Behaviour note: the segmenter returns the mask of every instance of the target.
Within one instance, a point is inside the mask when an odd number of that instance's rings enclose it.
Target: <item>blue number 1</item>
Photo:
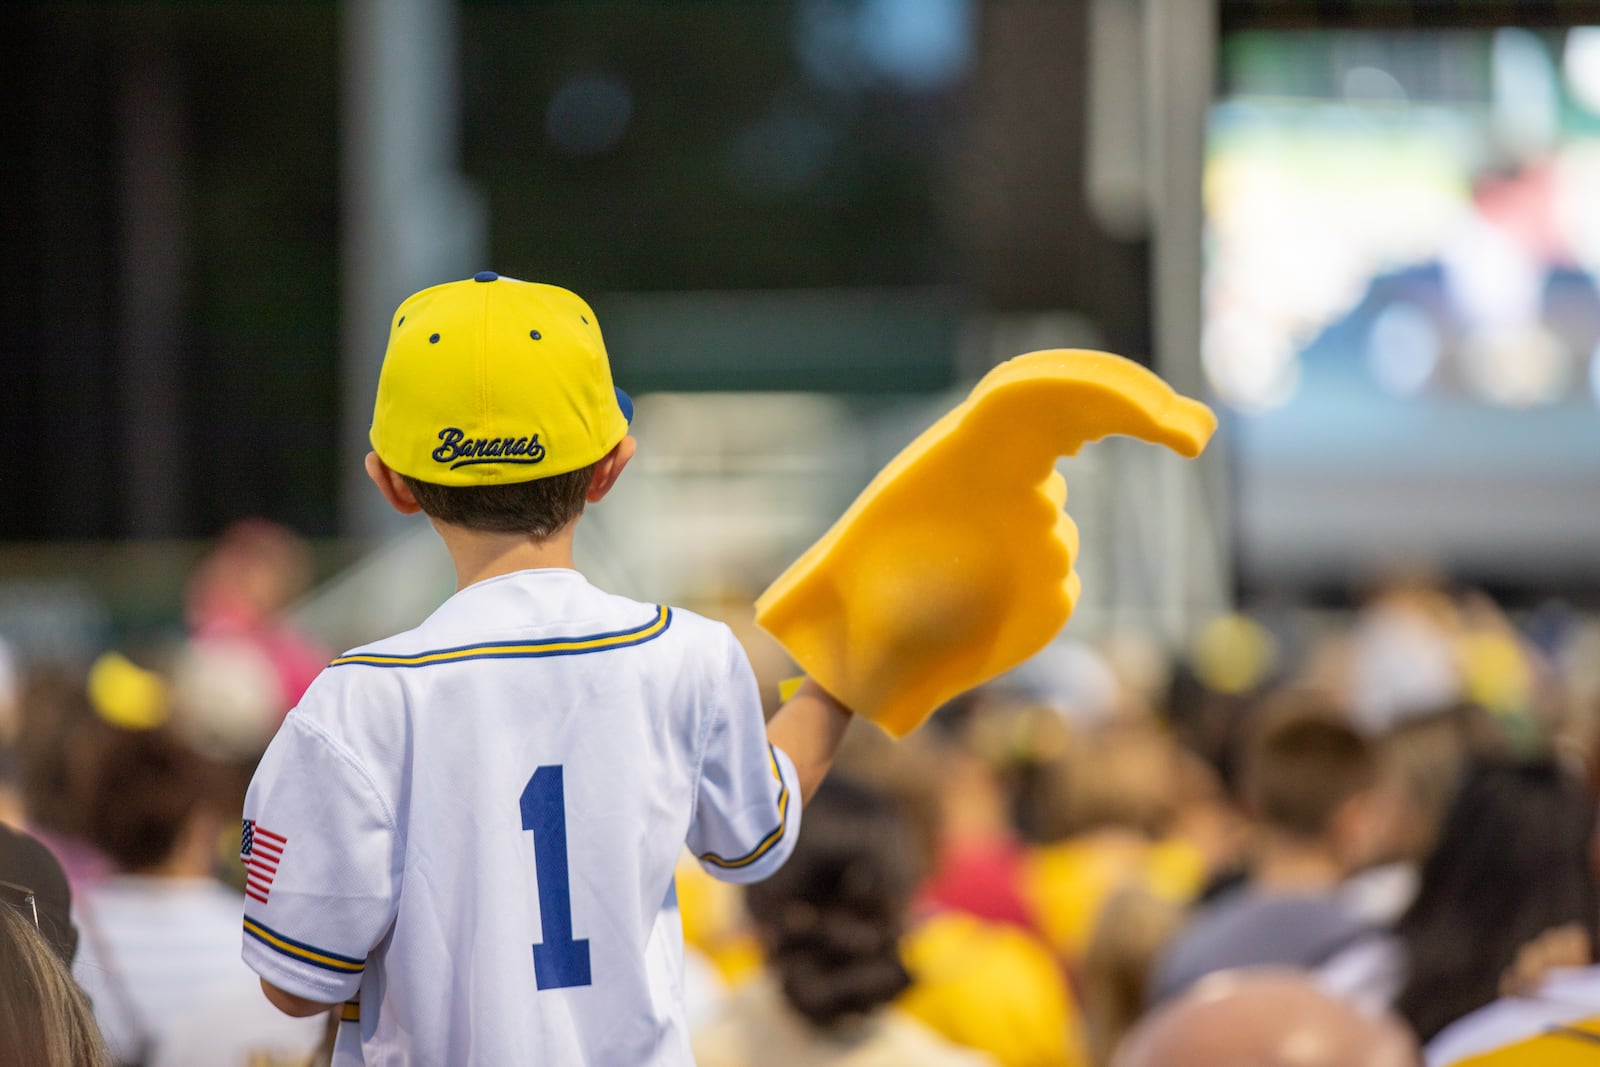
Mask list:
[[[563,766],[548,765],[537,768],[520,796],[523,829],[534,833],[535,863],[543,942],[532,946],[537,986],[539,990],[591,985],[589,941],[573,939],[565,816]]]

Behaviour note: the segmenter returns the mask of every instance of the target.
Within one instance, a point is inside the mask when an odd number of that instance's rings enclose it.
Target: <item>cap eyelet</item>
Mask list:
[[[439,342],[440,338],[440,334],[435,333],[430,336],[429,341],[435,344]]]
[[[589,321],[586,316],[579,316],[585,324],[589,324]]]
[[[532,330],[529,335],[531,339],[536,341],[541,340],[542,336],[539,330]]]
[[[402,326],[405,320],[405,316],[401,316],[399,320],[396,324],[396,328]]]

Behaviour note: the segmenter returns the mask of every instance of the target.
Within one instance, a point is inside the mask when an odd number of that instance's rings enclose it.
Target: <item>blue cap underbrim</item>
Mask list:
[[[619,407],[630,427],[633,420],[634,412],[634,404],[630,396],[620,388],[613,386]]]

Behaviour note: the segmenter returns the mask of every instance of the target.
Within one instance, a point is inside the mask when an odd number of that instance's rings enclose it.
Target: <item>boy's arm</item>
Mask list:
[[[257,768],[246,798],[241,857],[247,878],[244,904],[242,950],[245,963],[263,979],[263,991],[276,1007],[293,1016],[314,1015],[357,994],[369,954],[393,922],[403,850],[393,811],[380,794],[367,767],[310,716],[320,705],[349,697],[326,680],[326,672],[276,734]]]
[[[808,677],[790,700],[785,702],[767,725],[767,736],[771,744],[789,757],[796,769],[802,803],[809,802],[829,770],[852,717],[848,709]]]
[[[693,807],[685,843],[712,878],[741,884],[762,880],[783,865],[798,838],[804,801],[814,793],[829,768],[850,716],[848,712],[819,686],[806,682],[768,724],[764,717],[759,686],[744,651],[727,627],[721,627],[722,671],[709,675],[704,718],[699,722]]]
[[[329,1003],[323,1003],[295,995],[279,988],[263,977],[260,981],[262,990],[269,1002],[281,1012],[296,1018],[308,1017],[331,1010],[336,1005]]]

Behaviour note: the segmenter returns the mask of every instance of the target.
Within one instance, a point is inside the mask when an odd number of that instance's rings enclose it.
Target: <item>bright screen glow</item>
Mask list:
[[[1238,457],[1245,576],[1268,581],[1316,580],[1395,557],[1424,555],[1479,579],[1558,579],[1600,557],[1600,365],[1600,28],[1439,33],[1312,32],[1235,34],[1223,42],[1223,92],[1211,116],[1205,194],[1208,227],[1202,353],[1209,384],[1233,418]]]

